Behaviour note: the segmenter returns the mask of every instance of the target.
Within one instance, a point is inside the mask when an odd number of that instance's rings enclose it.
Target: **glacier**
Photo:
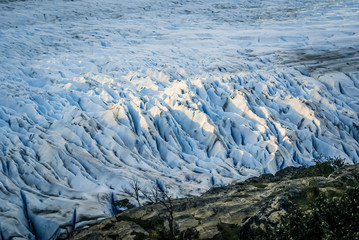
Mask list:
[[[313,158],[328,157],[342,157],[348,164],[359,163],[359,2],[355,0],[267,0],[180,0],[166,1],[144,0],[101,1],[81,0],[1,0],[0,8],[0,239],[54,239],[68,236],[74,228],[80,228],[112,215],[112,200],[126,197],[124,191],[135,176],[143,188],[158,182],[167,187],[173,196],[180,197],[199,194],[214,186],[223,185],[263,173],[273,173],[287,166],[311,165]]]

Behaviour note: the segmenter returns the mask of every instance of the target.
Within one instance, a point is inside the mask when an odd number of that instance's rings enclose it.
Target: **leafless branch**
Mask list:
[[[171,196],[165,191],[158,187],[157,183],[155,182],[149,190],[144,190],[140,188],[139,184],[137,179],[133,179],[130,183],[130,185],[131,189],[124,188],[124,192],[129,196],[133,198],[138,202],[139,206],[141,206],[139,199],[140,193],[150,202],[153,203],[159,203],[163,206],[164,206],[168,214],[167,216],[167,220],[168,220],[171,237],[171,239],[175,239],[174,219],[173,212],[174,214],[173,207],[173,200]]]
[[[130,189],[126,188],[123,189],[124,193],[128,195],[128,196],[134,198],[137,202],[139,207],[140,206],[141,206],[140,200],[140,196],[141,188],[139,184],[139,182],[137,178],[132,178],[131,182],[130,183]]]

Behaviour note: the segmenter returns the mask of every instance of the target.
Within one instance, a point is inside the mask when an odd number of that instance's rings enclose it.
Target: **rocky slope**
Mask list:
[[[280,171],[275,175],[268,174],[224,187],[212,188],[200,197],[179,199],[173,200],[174,219],[176,230],[176,238],[181,239],[251,239],[257,227],[263,227],[263,223],[270,222],[275,224],[284,213],[293,206],[297,206],[303,199],[303,191],[314,183],[321,192],[341,192],[349,186],[357,184],[359,180],[359,165],[350,165],[337,170],[327,177],[322,176],[314,177],[298,177],[306,175],[306,169],[290,167]],[[71,240],[100,239],[160,239],[158,232],[169,227],[167,223],[168,211],[159,203],[128,210],[114,217],[105,220],[98,224],[76,234]]]

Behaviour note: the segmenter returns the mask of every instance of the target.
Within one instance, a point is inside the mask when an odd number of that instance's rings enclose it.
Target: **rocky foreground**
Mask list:
[[[359,182],[359,164],[341,167],[328,176],[324,173],[311,169],[289,167],[278,172],[274,175],[266,174],[224,187],[212,188],[204,194],[198,197],[179,199],[173,200],[173,213],[176,239],[251,239],[264,225],[269,223],[273,226],[280,221],[280,216],[293,207],[304,207],[310,200],[308,189],[317,188],[320,192],[335,193],[340,193]],[[157,203],[127,210],[114,217],[105,220],[85,230],[79,230],[71,239],[75,240],[102,239],[161,239],[170,238],[168,223],[169,212],[162,203]],[[313,173],[317,175],[325,175],[312,177]]]

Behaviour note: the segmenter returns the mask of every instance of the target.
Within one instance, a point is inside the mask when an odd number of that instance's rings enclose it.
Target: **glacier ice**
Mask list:
[[[183,0],[159,2],[152,0],[121,1],[107,0],[101,2],[86,0],[71,1],[29,0],[29,1],[0,1],[0,233],[0,238],[51,239],[69,234],[74,227],[79,228],[113,215],[113,200],[127,197],[123,192],[134,175],[145,189],[156,182],[177,197],[200,193],[213,186],[226,184],[262,173],[273,173],[285,167],[312,164],[311,159],[321,157],[342,157],[349,163],[359,163],[359,23],[359,2],[354,0],[304,1],[253,1]]]

